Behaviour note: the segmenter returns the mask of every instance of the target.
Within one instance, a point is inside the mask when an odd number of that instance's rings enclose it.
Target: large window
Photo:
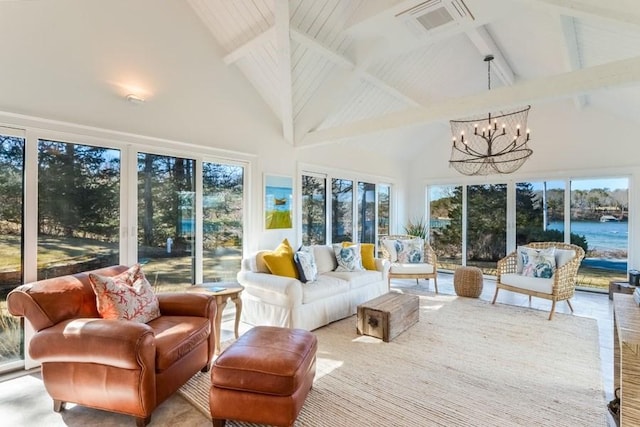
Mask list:
[[[302,175],[302,222],[302,239],[303,245],[326,244],[326,178],[317,176]]]
[[[145,274],[157,291],[173,291],[194,283],[194,266],[195,206],[194,160],[182,158],[143,153],[139,153],[138,158],[138,261],[144,265]]]
[[[619,179],[584,179],[571,181],[571,205],[570,230],[572,235],[579,235],[587,247],[585,258],[580,266],[578,281],[582,286],[606,288],[610,280],[625,280],[627,269],[628,241],[629,196],[627,178]]]
[[[353,241],[353,181],[344,179],[334,179],[332,181],[332,209],[331,213],[332,235],[332,243],[338,243],[346,241]]]
[[[461,186],[430,186],[428,190],[431,244],[439,255],[439,265],[444,268],[459,261],[456,253],[465,253],[462,257],[468,265],[480,266],[486,274],[495,274],[495,263],[506,254],[506,247],[513,247],[535,241],[550,241],[569,242],[585,249],[586,255],[579,270],[578,286],[607,289],[610,280],[626,280],[628,249],[629,183],[627,178],[600,178],[573,180],[557,180],[524,181],[513,184],[515,200],[509,200],[515,208],[507,219],[508,197],[507,184],[493,184]],[[565,212],[570,212],[570,218],[565,218]],[[507,236],[513,240],[507,243]],[[516,224],[509,228],[506,224]]]
[[[0,250],[1,254],[0,261],[0,371],[12,362],[23,360],[22,344],[22,332],[19,319],[10,315],[6,308],[6,296],[9,291],[22,283],[22,257],[23,189],[24,159],[25,139],[21,136],[6,135],[0,127]]]
[[[377,185],[378,201],[378,209],[377,213],[378,223],[378,235],[381,236],[389,235],[390,219],[390,199],[391,189],[390,185],[382,184]]]
[[[495,271],[497,261],[506,255],[506,228],[507,188],[506,184],[488,184],[484,185],[472,185],[467,187],[467,265],[478,266],[486,272]]]
[[[376,211],[375,199],[376,193],[376,188],[375,184],[362,182],[358,182],[358,197],[357,201],[358,229],[358,236],[357,241],[363,243],[375,243],[376,231],[376,219],[375,221]]]
[[[38,247],[37,252],[38,278],[54,277],[93,269],[119,263],[120,195],[120,151],[111,149],[71,143],[46,140],[38,140]]]
[[[244,168],[240,166],[215,163],[203,162],[203,278],[204,282],[235,280],[236,275],[239,270],[242,256],[243,234],[244,175]]]
[[[441,268],[448,269],[454,269],[462,263],[462,186],[454,186],[443,185],[429,187],[430,237],[430,244],[438,256],[438,263]]]

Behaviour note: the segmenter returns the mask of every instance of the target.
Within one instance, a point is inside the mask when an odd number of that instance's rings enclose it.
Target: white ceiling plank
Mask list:
[[[502,87],[489,92],[461,98],[445,100],[432,107],[414,109],[350,123],[342,126],[311,132],[304,137],[299,146],[304,147],[326,144],[338,140],[393,129],[459,117],[466,117],[477,113],[541,101],[560,98],[623,85],[640,83],[640,57],[632,58],[552,76],[526,81],[510,87]]]
[[[292,82],[291,57],[290,22],[290,18],[289,1],[276,1],[274,13],[275,15],[275,26],[278,64],[279,66],[280,99],[282,111],[282,119],[283,135],[284,139],[294,145],[293,105]]]
[[[333,62],[343,67],[351,69],[355,68],[355,64],[351,61],[339,53],[319,42],[315,39],[300,31],[294,28],[291,28],[291,36],[294,40],[307,48],[315,50]]]
[[[636,26],[640,26],[640,13],[637,0],[617,0],[613,1],[593,0],[519,0],[535,6],[544,5],[552,6],[559,9],[565,14],[579,18],[590,17],[595,17],[622,22]]]
[[[275,28],[271,27],[265,31],[255,37],[251,40],[236,49],[224,56],[223,61],[226,65],[232,64],[247,55],[254,50],[262,46],[270,41],[274,40],[276,33]]]
[[[505,86],[509,86],[513,85],[515,81],[515,76],[512,69],[505,59],[501,51],[496,44],[492,37],[488,32],[484,26],[480,27],[472,28],[466,31],[468,37],[482,55],[485,56],[491,54],[495,57],[492,63],[492,69]]]
[[[566,58],[569,71],[579,70],[583,67],[579,49],[575,24],[575,18],[563,15],[560,15],[560,24],[564,40]],[[583,94],[579,94],[574,97],[574,104],[579,111],[587,105],[587,95]]]

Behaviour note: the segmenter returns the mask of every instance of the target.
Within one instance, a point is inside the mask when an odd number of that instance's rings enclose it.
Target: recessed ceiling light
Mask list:
[[[134,94],[129,94],[126,96],[126,100],[133,104],[139,105],[137,104],[143,104],[145,101],[145,99],[138,96]]]

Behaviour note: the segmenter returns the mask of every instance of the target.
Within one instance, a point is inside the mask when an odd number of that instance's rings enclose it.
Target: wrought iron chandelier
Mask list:
[[[527,106],[513,111],[503,111],[480,117],[450,121],[453,140],[450,165],[463,175],[486,175],[495,173],[504,174],[512,173],[521,167],[533,152],[527,145],[530,138],[530,132],[527,128],[527,121],[528,113],[531,107]],[[484,59],[488,67],[488,89],[491,90],[491,62],[494,58],[493,55],[487,55]]]

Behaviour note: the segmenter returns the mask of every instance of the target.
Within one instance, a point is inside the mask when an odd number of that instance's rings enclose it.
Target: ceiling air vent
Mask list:
[[[474,19],[470,12],[462,0],[428,0],[419,3],[412,7],[397,14],[396,17],[405,21],[408,26],[414,31],[418,31],[423,35],[426,33],[430,34],[436,31],[440,31]]]

